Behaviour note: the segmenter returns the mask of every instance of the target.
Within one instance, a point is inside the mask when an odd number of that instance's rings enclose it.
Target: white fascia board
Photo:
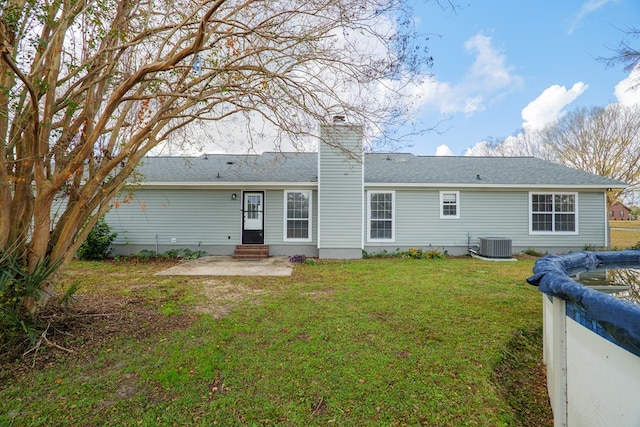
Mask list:
[[[176,188],[180,189],[193,188],[209,189],[226,188],[258,188],[262,189],[267,188],[273,188],[277,189],[288,188],[317,188],[317,182],[249,182],[239,181],[237,182],[145,182],[129,184],[127,185],[131,187],[152,188]]]
[[[614,188],[626,188],[607,185],[553,184],[488,184],[484,185],[464,183],[370,183],[364,183],[365,189],[370,188],[458,188],[481,189],[530,189],[534,188],[539,189],[580,189],[603,190]],[[159,188],[208,188],[212,189],[219,188],[273,188],[277,189],[288,188],[318,188],[318,182],[247,182],[243,181],[227,182],[210,182],[145,182],[126,184],[130,187]]]
[[[614,187],[610,185],[595,185],[563,184],[487,184],[483,185],[463,183],[371,183],[365,183],[365,188],[453,188],[488,189],[497,189],[501,188],[510,189],[530,189],[534,188],[553,189],[593,189],[604,190],[612,188],[625,188],[623,187]]]

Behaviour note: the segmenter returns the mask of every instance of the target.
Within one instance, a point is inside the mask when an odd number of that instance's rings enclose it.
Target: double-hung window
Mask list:
[[[574,234],[578,232],[577,223],[577,193],[530,193],[530,227],[531,233],[555,233]]]
[[[372,191],[368,193],[368,241],[394,241],[394,192],[378,192]]]
[[[458,191],[440,191],[440,219],[460,219],[459,193]]]
[[[285,191],[284,204],[284,215],[285,213],[284,230],[285,240],[290,241],[311,241],[311,229],[312,225],[311,221],[312,191]]]

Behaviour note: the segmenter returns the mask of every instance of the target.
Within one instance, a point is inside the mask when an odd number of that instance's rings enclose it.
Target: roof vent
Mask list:
[[[343,115],[337,115],[333,116],[333,123],[345,123],[345,116]]]
[[[481,180],[482,179],[480,175],[481,174],[477,174],[476,178],[477,180]]]

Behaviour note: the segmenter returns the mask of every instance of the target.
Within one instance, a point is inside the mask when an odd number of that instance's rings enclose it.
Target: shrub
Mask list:
[[[386,249],[384,251],[378,252],[368,253],[367,251],[363,250],[363,258],[386,258],[394,256],[391,252],[390,254]]]
[[[542,256],[542,254],[532,248],[529,248],[525,250],[524,249],[523,253],[530,256],[538,257]]]
[[[28,336],[30,343],[34,343],[40,331],[35,318],[31,316],[24,310],[23,303],[26,297],[37,299],[42,292],[44,284],[60,265],[60,261],[52,263],[49,258],[45,258],[35,266],[32,272],[27,271],[20,259],[15,248],[10,248],[4,252],[0,251],[0,354],[11,353],[20,349],[24,343],[24,337]]]
[[[183,259],[189,259],[187,260],[195,259],[199,258],[206,254],[206,251],[202,250],[197,250],[193,251],[187,248],[183,248],[185,249],[181,249],[182,255],[178,255]]]
[[[178,259],[180,256],[180,249],[172,249],[165,251],[162,255],[163,258],[170,259]]]
[[[118,234],[111,231],[110,227],[103,218],[100,218],[88,235],[86,239],[80,247],[77,253],[78,258],[82,260],[101,260],[107,257],[111,251],[111,244]]]
[[[127,262],[142,263],[150,261],[160,259],[156,255],[154,251],[143,249],[137,251],[133,254],[127,255],[117,255],[114,257],[114,261],[121,262]]]
[[[405,251],[398,252],[394,255],[402,258],[423,259],[441,259],[446,258],[444,254],[436,250],[424,250],[417,248],[410,248],[409,250]]]
[[[391,253],[385,250],[381,252],[375,253],[368,253],[365,251],[363,251],[363,258],[388,258],[395,257],[400,258],[423,259],[442,259],[446,257],[447,251],[441,252],[437,250],[423,250],[419,248],[411,248],[405,251],[401,251],[397,248],[395,252]]]
[[[164,260],[190,260],[199,258],[206,254],[207,252],[203,250],[191,250],[187,248],[183,248],[181,249],[170,249],[161,254],[156,254],[156,252],[151,250],[143,249],[137,251],[133,254],[129,255],[119,255],[114,258],[115,261],[132,262],[146,262]]]
[[[166,251],[162,254],[157,256],[158,258],[169,259],[183,259],[188,260],[195,259],[199,258],[205,254],[206,254],[206,251],[200,250],[193,251],[188,248],[182,248],[180,249],[171,249]]]
[[[301,263],[307,265],[315,265],[316,261],[314,258],[308,257],[304,255],[294,255],[289,257],[289,261],[292,263]]]

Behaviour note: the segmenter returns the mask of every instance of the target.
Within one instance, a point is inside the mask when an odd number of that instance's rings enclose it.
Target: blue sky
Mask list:
[[[415,0],[414,18],[418,32],[429,38],[427,45],[434,60],[431,77],[418,85],[403,89],[419,129],[437,128],[422,134],[410,136],[394,146],[377,148],[426,155],[487,155],[483,141],[508,138],[516,146],[523,132],[545,126],[573,109],[580,107],[602,107],[615,102],[640,103],[640,88],[629,92],[632,80],[640,84],[640,68],[631,74],[624,72],[623,66],[609,67],[598,58],[611,56],[630,28],[640,28],[640,0],[452,0],[460,5],[454,10],[438,7],[437,0]],[[238,153],[272,151],[316,150],[316,140],[305,147],[294,147],[284,139],[277,138],[267,123],[253,124],[247,129],[241,116],[230,121],[222,121],[200,130],[196,129],[198,143],[186,148],[179,144],[176,152],[170,145],[161,145],[157,152],[198,154],[202,153],[231,152]],[[640,49],[640,39],[628,39],[633,46]],[[259,136],[250,141],[249,133]],[[444,6],[449,0],[439,0]]]
[[[577,107],[603,106],[619,101],[615,90],[624,95],[624,102],[640,102],[640,91],[628,92],[630,77],[621,67],[611,68],[596,58],[611,56],[614,48],[625,36],[624,31],[634,26],[640,27],[640,0],[463,0],[456,12],[442,11],[433,1],[416,5],[418,31],[429,34],[428,46],[434,58],[433,77],[414,91],[421,103],[419,119],[424,127],[438,125],[437,130],[410,139],[410,146],[401,149],[418,154],[463,155],[476,144],[488,138],[503,138],[517,134],[529,126],[540,126]]]

